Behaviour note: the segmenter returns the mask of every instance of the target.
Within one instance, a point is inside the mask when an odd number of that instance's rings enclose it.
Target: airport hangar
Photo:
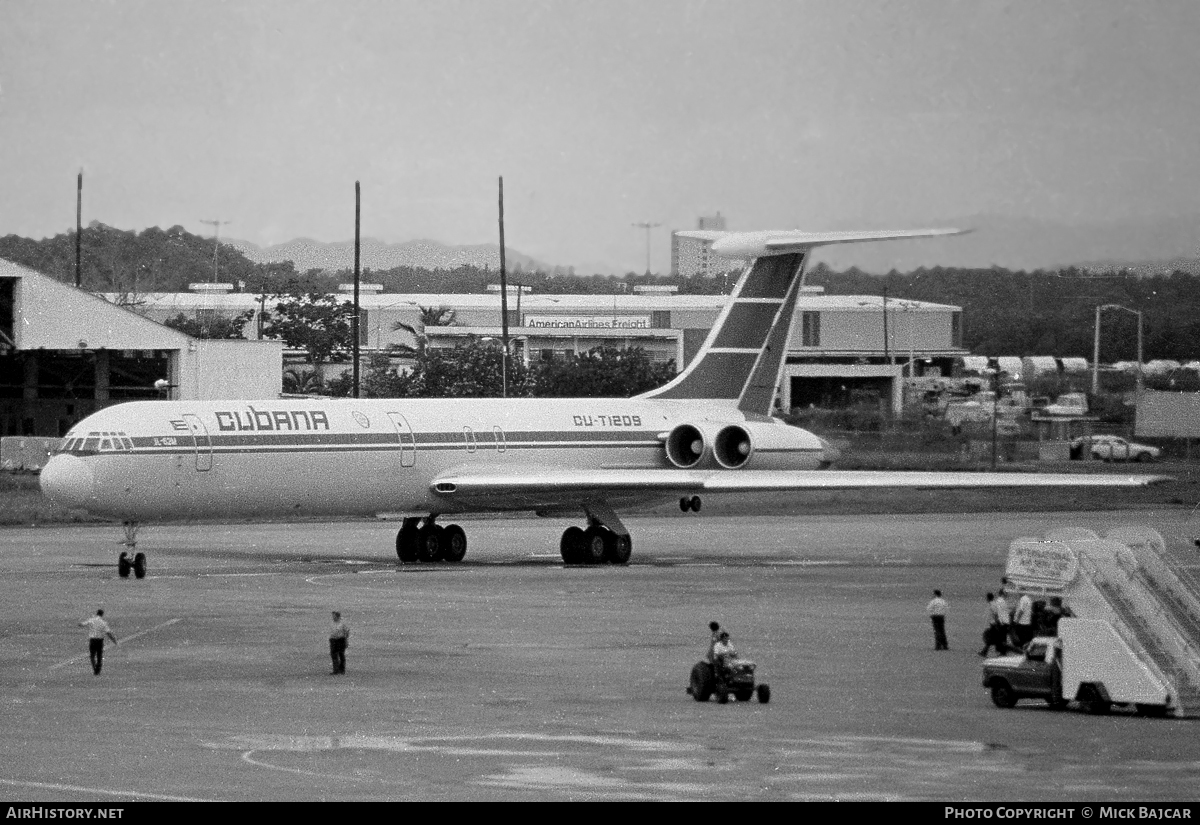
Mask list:
[[[967,352],[962,346],[962,315],[960,307],[875,296],[830,296],[817,287],[805,287],[798,301],[778,403],[779,410],[810,406],[839,407],[865,397],[877,397],[898,413],[902,405],[903,378],[930,375],[949,376]],[[582,354],[598,346],[641,347],[656,364],[673,360],[680,369],[694,357],[729,297],[722,295],[681,295],[662,287],[636,288],[633,294],[542,294],[510,286],[507,298],[510,347],[526,363],[569,353]],[[484,294],[383,294],[379,285],[360,284],[360,345],[364,353],[385,352],[395,345],[414,346],[414,336],[400,325],[420,330],[423,310],[444,308],[454,312],[452,325],[423,327],[427,348],[448,350],[469,339],[499,340],[502,336],[499,285]],[[249,338],[257,334],[259,311],[272,311],[272,298],[234,291],[229,284],[197,284],[187,293],[153,293],[139,296],[140,309],[147,317],[161,321],[181,314],[198,320],[253,311],[245,332]],[[340,298],[350,300],[353,285],[342,285]],[[340,373],[346,364],[332,365]]]
[[[281,390],[281,341],[207,340],[193,338],[102,298],[0,258],[0,436],[32,436],[59,439],[79,420],[109,404],[140,399],[251,399],[278,396]]]

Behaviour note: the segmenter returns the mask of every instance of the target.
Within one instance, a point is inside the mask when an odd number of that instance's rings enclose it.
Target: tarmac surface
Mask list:
[[[36,802],[172,800],[847,800],[1190,802],[1200,797],[1200,721],[1052,711],[1038,701],[998,710],[979,681],[985,591],[997,589],[1010,540],[1072,524],[1098,530],[1134,523],[1159,528],[1185,563],[1200,559],[1189,538],[1200,531],[1191,509],[1027,514],[630,518],[635,553],[628,567],[564,568],[556,548],[565,520],[461,520],[472,546],[462,564],[396,564],[393,522],[159,526],[142,529],[139,546],[150,558],[145,580],[117,577],[120,528],[111,525],[0,530],[0,797]],[[709,620],[719,620],[772,689],[771,703],[698,703],[685,693],[689,670],[706,650]],[[82,621],[101,606],[122,644],[107,645],[103,674],[92,676]],[[335,608],[352,626],[346,676],[331,676],[326,627]],[[936,586],[949,600],[949,652],[935,652],[925,607]]]

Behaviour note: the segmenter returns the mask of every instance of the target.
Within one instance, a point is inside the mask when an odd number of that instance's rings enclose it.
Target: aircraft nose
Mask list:
[[[51,458],[40,473],[40,485],[43,493],[54,503],[69,508],[85,508],[92,502],[94,491],[94,478],[91,471],[79,457],[70,455],[58,455]]]

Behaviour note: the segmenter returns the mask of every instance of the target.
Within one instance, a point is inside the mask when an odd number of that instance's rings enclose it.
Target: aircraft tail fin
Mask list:
[[[678,234],[711,244],[711,252],[725,257],[750,259],[695,359],[670,383],[638,396],[644,398],[712,400],[727,402],[748,414],[770,415],[786,354],[805,264],[812,248],[841,243],[904,239],[961,234],[964,230],[948,229],[809,233],[797,231],[736,232],[690,231]]]

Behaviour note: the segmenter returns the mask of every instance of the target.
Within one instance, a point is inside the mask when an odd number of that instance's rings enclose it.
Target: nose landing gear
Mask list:
[[[131,571],[137,579],[142,579],[146,576],[147,566],[146,555],[142,552],[137,552],[131,557],[128,551],[121,551],[118,560],[118,573],[121,578],[128,578]],[[132,551],[136,546],[136,536],[139,525],[137,522],[129,521],[123,523],[125,538],[121,543]]]

